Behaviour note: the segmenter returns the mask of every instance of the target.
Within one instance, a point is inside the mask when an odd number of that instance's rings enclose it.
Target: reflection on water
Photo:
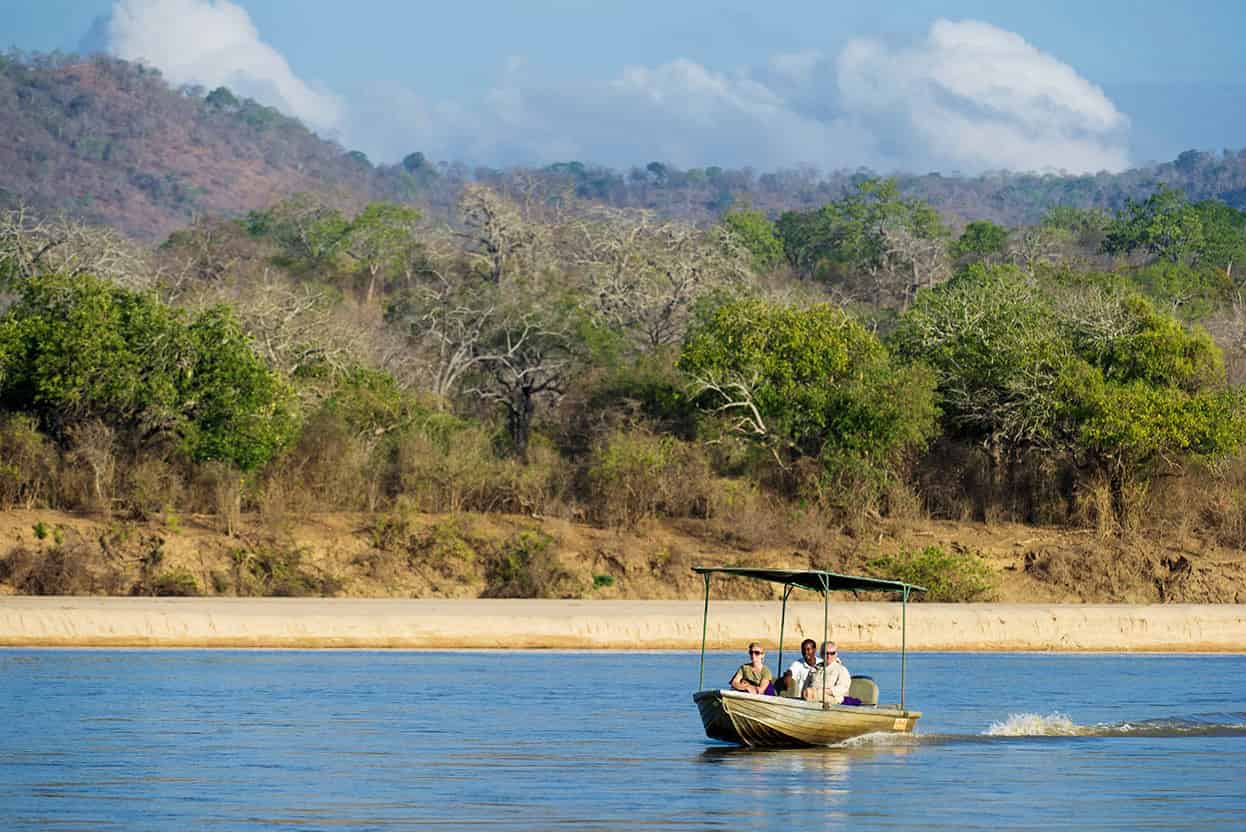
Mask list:
[[[621,829],[737,829],[760,824],[817,828],[957,829],[1232,829],[1246,816],[1246,692],[1246,656],[914,655],[909,659],[909,699],[925,713],[915,735],[869,735],[829,749],[743,750],[708,741],[687,692],[696,684],[698,660],[678,654],[139,651],[0,651],[0,829],[362,828]],[[895,656],[859,654],[852,667],[871,670],[884,690],[896,690]],[[706,677],[729,677],[739,658],[733,653],[708,656]],[[1185,680],[1201,679],[1195,696]]]
[[[738,772],[753,772],[762,775],[762,790],[769,790],[776,774],[797,784],[792,792],[793,796],[814,795],[825,797],[845,794],[847,790],[850,772],[854,766],[876,765],[880,756],[899,757],[912,753],[915,742],[909,735],[903,743],[888,743],[876,745],[860,744],[849,747],[770,749],[756,749],[727,746],[711,746],[702,751],[698,759],[703,763],[729,767]],[[870,737],[895,737],[903,735],[879,735]]]

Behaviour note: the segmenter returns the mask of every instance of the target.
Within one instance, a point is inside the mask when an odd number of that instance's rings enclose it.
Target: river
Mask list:
[[[1246,829],[1246,655],[913,654],[908,658],[907,704],[924,712],[915,737],[870,739],[830,749],[748,751],[706,740],[690,695],[697,682],[697,656],[685,653],[73,650],[0,650],[0,830],[299,829],[857,829]],[[896,699],[900,662],[895,654],[848,654],[843,659],[853,672],[874,675],[887,702]],[[743,652],[708,656],[706,678],[724,682],[744,658]]]

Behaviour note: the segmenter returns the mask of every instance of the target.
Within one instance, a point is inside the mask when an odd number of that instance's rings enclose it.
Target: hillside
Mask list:
[[[140,238],[159,240],[197,214],[236,214],[268,205],[290,192],[338,187],[361,200],[390,196],[384,180],[369,166],[276,111],[226,93],[204,96],[202,91],[175,92],[155,70],[109,58],[20,60],[0,58],[0,202],[23,201],[42,211],[66,211],[85,220],[105,224]]]
[[[11,55],[0,60],[0,203],[22,200],[41,210],[62,210],[145,239],[161,239],[197,214],[238,215],[299,191],[335,191],[344,204],[381,199],[415,201],[439,215],[448,215],[463,184],[476,181],[525,200],[559,201],[568,196],[616,207],[647,208],[666,216],[705,224],[734,204],[747,203],[774,216],[785,210],[814,208],[840,197],[872,174],[864,170],[821,173],[810,168],[765,172],[712,166],[682,170],[655,160],[621,172],[578,160],[535,169],[471,167],[458,160],[436,162],[415,151],[396,165],[378,165],[314,134],[296,120],[226,90],[172,89],[155,70],[116,59]],[[1002,172],[970,177],[932,173],[896,176],[902,194],[927,201],[953,221],[987,219],[1011,225],[1035,223],[1055,204],[1117,211],[1130,199],[1146,199],[1160,183],[1179,189],[1192,200],[1219,199],[1234,207],[1246,207],[1246,152],[1187,152],[1173,162],[1119,173],[1075,176]]]

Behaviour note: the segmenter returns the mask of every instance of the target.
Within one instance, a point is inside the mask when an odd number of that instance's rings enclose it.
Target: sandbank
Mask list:
[[[700,647],[703,604],[699,601],[456,600],[42,597],[0,597],[0,646],[99,647],[203,647],[476,649],[487,648],[610,649],[622,650],[693,649]],[[1246,605],[909,604],[907,648],[916,651],[1113,651],[1246,652]],[[901,605],[897,603],[831,603],[831,635],[847,650],[899,650],[901,642]],[[737,649],[753,638],[773,643],[779,638],[779,604],[772,602],[712,602],[706,640],[712,649]],[[785,643],[792,644],[797,634],[821,637],[824,614],[820,603],[791,603],[788,609]]]

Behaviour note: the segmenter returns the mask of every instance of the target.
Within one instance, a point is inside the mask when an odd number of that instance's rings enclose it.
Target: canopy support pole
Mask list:
[[[785,584],[782,599],[781,618],[778,649],[778,663],[777,668],[781,675],[783,668],[783,651],[785,624],[786,606],[789,597],[794,587],[790,584]]]
[[[703,626],[700,661],[700,677],[698,685],[698,690],[704,690],[704,671],[707,627],[708,615],[708,605],[710,590],[711,577],[710,573],[703,574],[705,589],[703,619]]]
[[[826,699],[826,684],[829,673],[824,651],[829,639],[829,583],[826,575],[821,575],[821,580],[824,605],[824,628],[822,644],[819,648],[823,653],[822,657],[823,663],[821,701],[823,710],[830,709]]]
[[[905,710],[905,686],[906,664],[906,634],[907,624],[906,617],[907,601],[910,591],[909,586],[905,585],[902,592],[902,638],[901,661],[901,680],[900,684],[901,694],[900,700],[901,710]]]

